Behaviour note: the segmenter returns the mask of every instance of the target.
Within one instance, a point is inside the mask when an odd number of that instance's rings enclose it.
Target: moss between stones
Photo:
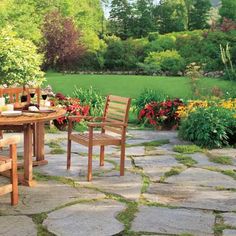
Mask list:
[[[191,167],[196,164],[197,164],[197,161],[196,161],[189,156],[186,156],[182,154],[177,154],[176,156],[175,154],[175,159],[180,163],[186,165],[187,167]]]
[[[204,150],[199,147],[195,145],[176,145],[173,147],[173,151],[178,152],[184,154],[190,154],[198,152],[204,152],[202,151]]]
[[[225,156],[208,156],[209,161],[220,164],[227,165],[233,165],[233,161],[231,157]]]
[[[169,143],[170,142],[169,139],[163,139],[161,140],[156,140],[148,142],[146,142],[135,144],[126,144],[126,147],[134,147],[138,146],[151,147],[156,147],[164,145]]]

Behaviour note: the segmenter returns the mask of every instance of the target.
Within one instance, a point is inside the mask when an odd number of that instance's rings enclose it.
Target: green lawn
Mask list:
[[[48,72],[46,75],[47,81],[44,85],[50,84],[55,92],[61,92],[66,95],[72,95],[75,86],[85,88],[92,86],[104,95],[112,94],[116,95],[127,96],[135,98],[139,95],[144,88],[150,88],[160,90],[166,94],[172,97],[187,98],[191,98],[192,96],[190,80],[185,77],[169,77],[147,76],[116,75],[77,75],[79,74],[71,75],[69,74],[65,75],[58,73],[52,72]],[[204,94],[208,94],[212,87],[216,86],[220,88],[225,91],[230,90],[236,89],[236,82],[231,82],[223,80],[207,78],[199,80],[199,84]]]

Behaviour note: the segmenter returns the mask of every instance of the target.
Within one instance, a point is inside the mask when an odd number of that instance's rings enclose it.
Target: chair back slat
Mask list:
[[[108,96],[107,98],[104,113],[104,121],[110,123],[115,123],[119,122],[126,123],[128,122],[128,114],[130,106],[131,100],[130,98],[121,97],[112,95]],[[108,131],[118,134],[122,134],[122,127],[118,127],[114,128],[114,127],[107,126],[103,128],[105,129],[103,130]]]
[[[13,88],[0,88],[0,97],[1,97],[5,96],[9,98],[9,102],[12,103],[19,102],[20,100],[20,98],[25,91],[27,95],[27,102],[30,102],[31,100],[30,93],[30,89],[32,89],[34,90],[37,97],[37,104],[40,104],[40,89],[39,87],[35,88],[27,88],[23,89],[23,87],[17,87]]]

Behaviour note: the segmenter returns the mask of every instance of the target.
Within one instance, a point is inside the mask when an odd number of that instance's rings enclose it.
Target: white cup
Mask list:
[[[13,111],[14,109],[14,105],[12,104],[8,104],[6,105],[7,107],[8,112],[9,111]]]

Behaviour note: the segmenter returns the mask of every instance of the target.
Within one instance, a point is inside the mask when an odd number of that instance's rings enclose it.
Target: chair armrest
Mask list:
[[[90,127],[94,128],[97,127],[101,127],[101,128],[105,126],[116,127],[127,127],[127,124],[126,123],[118,122],[114,123],[116,122],[112,123],[108,122],[103,122],[101,123],[89,123],[87,124],[89,128]]]
[[[0,140],[0,147],[3,147],[4,146],[16,144],[20,142],[20,136],[16,135],[8,138],[4,138]]]
[[[75,121],[79,119],[82,119],[90,121],[91,120],[103,120],[104,118],[103,117],[99,117],[87,116],[69,116],[68,119],[70,121]]]

